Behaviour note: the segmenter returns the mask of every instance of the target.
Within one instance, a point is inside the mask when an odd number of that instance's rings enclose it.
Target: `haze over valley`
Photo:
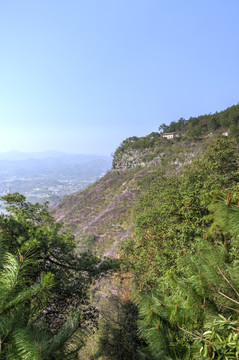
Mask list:
[[[27,153],[15,151],[0,153],[0,196],[3,196],[10,192],[19,192],[26,196],[27,200],[34,203],[37,202],[41,203],[45,201],[49,201],[50,205],[56,204],[64,195],[84,189],[106,173],[111,168],[112,158],[105,156],[89,155],[69,154],[61,152],[52,151],[44,152]]]
[[[1,41],[0,76],[0,360],[194,360],[239,359],[239,80],[238,61],[239,1],[156,1],[137,0],[47,1],[13,0],[0,2],[0,35]]]

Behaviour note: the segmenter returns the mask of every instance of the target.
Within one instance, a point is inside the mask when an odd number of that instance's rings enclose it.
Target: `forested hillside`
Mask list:
[[[49,213],[46,205],[30,205],[22,195],[7,195],[4,199],[9,207],[9,214],[0,217],[1,241],[1,291],[0,327],[2,343],[1,353],[2,359],[73,359],[126,360],[239,359],[239,241],[239,173],[237,133],[235,128],[238,120],[238,105],[219,113],[182,120],[160,128],[161,133],[153,133],[142,138],[135,137],[124,140],[114,154],[113,169],[88,189],[65,198]],[[180,132],[180,136],[169,140],[161,136],[166,132]]]
[[[175,122],[176,126],[160,127],[161,133],[152,133],[142,138],[135,137],[124,140],[114,154],[113,170],[86,191],[65,199],[56,207],[57,219],[63,220],[67,227],[73,229],[82,247],[90,248],[97,253],[120,257],[122,282],[121,289],[116,291],[117,283],[104,283],[111,315],[105,314],[93,342],[98,348],[84,350],[84,356],[102,359],[156,359],[213,358],[213,351],[217,353],[219,345],[203,349],[205,356],[200,353],[204,339],[200,343],[196,341],[207,330],[205,327],[212,318],[220,325],[220,319],[215,316],[235,316],[224,311],[217,303],[224,301],[217,298],[216,283],[211,284],[215,294],[194,274],[189,272],[194,268],[199,270],[203,264],[190,265],[198,252],[206,259],[208,255],[212,256],[210,267],[221,255],[220,262],[226,268],[235,264],[237,247],[236,236],[231,234],[224,218],[227,209],[237,203],[238,162],[237,157],[238,148],[236,132],[232,131],[232,121],[237,124],[238,105],[219,113],[199,117],[192,120]],[[186,278],[195,278],[193,286],[199,289],[201,295],[205,293],[200,305],[196,304],[192,314],[186,310],[191,308],[190,302],[199,295],[193,293],[191,299],[186,299],[192,291],[189,286],[183,287],[182,273]],[[181,126],[181,137],[168,140],[161,136],[166,132],[178,132]],[[206,301],[214,304],[206,316],[200,309]],[[181,307],[187,309],[178,315],[183,318],[177,323],[175,310]],[[225,347],[226,338],[231,335],[226,328],[221,348]],[[210,123],[214,117],[218,120],[218,126],[212,130]],[[202,127],[200,134],[191,130],[196,126]],[[219,253],[212,255],[214,248],[213,244],[217,244],[216,248]],[[232,284],[225,271],[221,268],[223,275]],[[161,307],[166,298],[168,302],[167,307]],[[218,275],[217,282],[222,282],[222,275]],[[182,319],[189,314],[185,325]],[[130,313],[130,323],[123,319],[128,318]],[[214,299],[205,299],[210,294]],[[225,306],[234,308],[231,303]],[[168,294],[174,294],[172,300]],[[112,333],[107,331],[107,327],[111,329]],[[218,215],[217,207],[221,209]]]
[[[212,114],[208,114],[195,117],[191,117],[187,120],[181,118],[177,121],[173,121],[168,125],[162,124],[159,129],[163,132],[178,132],[189,137],[198,137],[214,132],[218,132],[223,130],[229,132],[229,135],[237,139],[239,138],[239,105],[235,105],[230,107],[223,111]]]
[[[146,195],[140,198],[134,210],[135,226],[133,235],[122,246],[122,256],[137,282],[138,291],[134,292],[133,297],[139,309],[139,331],[148,344],[151,353],[150,358],[163,359],[225,358],[232,359],[238,357],[238,237],[238,167],[235,144],[226,139],[220,139],[215,142],[202,157],[187,167],[181,176],[174,176],[154,182]]]

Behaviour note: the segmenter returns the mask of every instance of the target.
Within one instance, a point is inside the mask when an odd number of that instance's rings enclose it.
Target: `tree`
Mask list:
[[[137,333],[137,326],[136,321],[138,313],[136,305],[128,299],[123,299],[118,296],[111,296],[107,301],[105,308],[101,309],[101,315],[102,317],[99,335],[98,346],[98,352],[94,355],[96,359],[100,358],[112,360],[136,360],[143,359],[152,360],[152,357],[141,357],[140,354],[145,346],[145,343],[139,337]]]
[[[207,126],[209,131],[213,131],[217,130],[220,126],[220,125],[217,120],[217,117],[213,116],[211,117],[210,117],[208,122],[208,126]]]
[[[46,204],[41,205],[28,203],[23,195],[16,193],[6,195],[3,199],[7,204],[8,215],[0,215],[0,243],[4,253],[11,253],[11,259],[19,257],[19,269],[22,269],[23,264],[27,264],[28,274],[24,270],[22,276],[14,275],[17,280],[16,286],[13,292],[17,299],[20,297],[18,291],[23,286],[19,279],[27,285],[23,289],[30,294],[27,302],[23,304],[25,309],[32,309],[28,316],[21,310],[23,325],[21,330],[26,338],[32,339],[33,343],[38,341],[30,336],[39,333],[37,329],[39,329],[46,342],[53,352],[59,348],[59,355],[51,359],[66,359],[69,353],[73,359],[78,349],[82,344],[86,330],[93,326],[97,318],[97,310],[89,303],[88,290],[90,285],[103,274],[112,268],[113,261],[103,261],[88,252],[78,255],[76,251],[76,244],[72,234],[63,232],[61,224],[55,223],[54,218],[50,215]],[[44,302],[41,301],[42,296],[30,296],[32,292],[41,277],[45,278],[43,274],[50,274],[49,277],[54,279],[51,283],[51,293],[44,298]],[[11,275],[10,263],[0,262],[0,270],[2,270],[2,283],[4,283],[4,272],[7,267]],[[34,263],[29,260],[29,254],[34,254]],[[33,355],[28,357],[23,356],[18,359],[34,359]],[[46,288],[38,285],[40,293]],[[49,359],[52,357],[45,357],[41,354],[41,359]],[[32,346],[30,339],[28,346]],[[77,342],[73,344],[76,337]],[[13,326],[16,326],[13,319]]]
[[[0,358],[4,360],[45,360],[72,359],[82,345],[82,340],[78,339],[77,343],[74,347],[74,334],[78,328],[79,314],[76,314],[68,320],[62,329],[54,334],[48,331],[39,313],[44,307],[50,294],[50,291],[53,285],[53,276],[51,273],[41,274],[35,283],[31,284],[31,279],[37,260],[33,254],[29,254],[24,257],[20,254],[19,258],[3,250],[0,256],[1,269],[0,274],[0,338],[1,342],[0,353]],[[69,340],[71,344],[68,344]]]
[[[163,133],[168,131],[169,127],[169,126],[163,123],[163,124],[160,125],[158,129],[159,131]]]
[[[231,196],[225,201],[215,203],[211,210],[215,212],[215,223],[198,243],[198,249],[192,254],[184,249],[178,261],[177,270],[168,269],[164,286],[157,285],[151,292],[142,286],[135,296],[135,300],[139,307],[139,326],[142,336],[149,345],[152,354],[161,354],[161,358],[174,359],[202,359],[206,358],[213,359],[235,359],[239,357],[239,350],[238,343],[239,335],[238,331],[239,325],[239,269],[238,256],[233,256],[238,254],[239,216],[239,208],[231,203]],[[229,231],[234,238],[229,247],[223,242],[220,230],[224,235],[224,239]]]
[[[150,352],[161,359],[203,359],[199,349],[209,357],[216,353],[215,360],[223,350],[228,355],[232,350],[234,358],[238,349],[227,345],[228,337],[235,338],[234,334],[226,324],[220,325],[220,314],[235,328],[234,322],[238,322],[237,311],[238,296],[234,289],[238,292],[238,258],[239,210],[237,206],[233,206],[233,202],[238,200],[238,166],[235,143],[227,139],[219,139],[208,149],[204,155],[185,168],[181,176],[163,177],[158,178],[145,195],[139,199],[134,210],[135,218],[135,230],[133,235],[123,246],[123,257],[129,270],[135,274],[137,290],[135,297],[136,303],[139,307],[139,326],[143,339],[148,343]],[[216,333],[223,339],[221,348],[214,338]],[[227,195],[227,200],[222,204],[218,199]],[[209,323],[218,324],[209,330]],[[206,347],[209,341],[213,342],[212,347]],[[207,331],[212,331],[209,340]],[[223,334],[219,330],[219,326],[223,327]]]
[[[212,222],[212,217],[210,211],[210,204],[217,198],[226,194],[230,188],[235,187],[238,181],[238,171],[237,157],[235,153],[235,144],[227,139],[218,139],[201,158],[196,160],[186,168],[181,176],[158,176],[148,189],[147,193],[140,198],[135,205],[134,212],[135,227],[133,236],[122,244],[122,257],[138,279],[138,283],[148,284],[150,288],[162,282],[168,269],[177,266],[177,259],[184,248],[192,252],[197,242],[197,238],[202,236],[206,231]]]
[[[239,296],[238,291],[239,287],[238,276],[238,265],[227,264],[225,247],[221,245],[215,246],[202,241],[199,253],[182,259],[182,271],[169,274],[168,286],[164,293],[155,291],[150,294],[139,292],[136,298],[139,308],[140,320],[139,325],[143,337],[148,343],[153,354],[160,352],[172,359],[178,359],[197,358],[202,348],[205,358],[217,359],[220,354],[233,354],[235,359],[238,348],[229,342],[227,338],[237,338],[237,329],[239,325],[238,313],[239,307]]]

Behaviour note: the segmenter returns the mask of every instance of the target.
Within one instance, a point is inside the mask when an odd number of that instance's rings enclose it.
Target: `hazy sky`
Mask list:
[[[0,151],[17,150],[28,151],[57,150],[78,153],[111,154],[125,138],[133,135],[142,136],[157,130],[160,123],[168,123],[181,117],[187,118],[224,109],[239,102],[239,0],[53,0],[0,0]]]

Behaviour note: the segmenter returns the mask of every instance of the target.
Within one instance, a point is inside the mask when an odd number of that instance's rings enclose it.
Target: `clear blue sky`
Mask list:
[[[133,135],[142,136],[157,130],[160,124],[207,113],[223,110],[239,101],[239,0],[59,0],[8,0],[0,2],[0,151],[17,150],[30,151],[57,150],[76,153],[110,154],[126,138]]]

